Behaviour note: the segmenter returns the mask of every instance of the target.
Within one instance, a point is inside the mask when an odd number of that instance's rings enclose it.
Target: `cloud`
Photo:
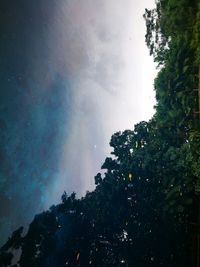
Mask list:
[[[0,5],[2,32],[3,37],[0,52],[1,59],[0,68],[2,74],[1,81],[2,89],[0,93],[0,119],[6,122],[7,128],[4,132],[7,138],[3,146],[0,141],[0,151],[4,156],[6,164],[0,170],[1,181],[1,186],[5,201],[13,203],[13,208],[9,209],[9,215],[0,221],[4,232],[12,230],[19,224],[29,221],[35,212],[39,212],[54,203],[59,201],[64,189],[68,192],[76,191],[79,196],[94,188],[93,177],[99,170],[105,158],[110,152],[109,143],[110,137],[114,132],[128,128],[133,128],[134,123],[152,117],[154,104],[153,81],[156,71],[144,42],[145,28],[142,16],[145,7],[153,6],[153,0],[134,1],[130,0],[58,0],[39,0],[31,1],[21,0],[17,1],[3,0]],[[21,209],[20,216],[16,213]]]
[[[132,127],[138,121],[150,118],[153,113],[153,106],[154,102],[152,90],[155,73],[154,64],[148,55],[148,51],[144,43],[145,27],[142,16],[145,7],[149,6],[149,1],[143,1],[139,4],[130,0],[122,1],[88,1],[61,1],[52,17],[52,23],[49,34],[49,48],[51,60],[62,75],[69,74],[71,87],[74,95],[74,99],[72,111],[73,115],[69,137],[66,141],[60,163],[61,177],[56,180],[52,187],[55,197],[64,188],[70,189],[82,194],[87,190],[94,188],[93,177],[100,168],[101,163],[109,152],[109,142],[111,134],[116,131]],[[79,161],[75,169],[73,163]],[[54,192],[55,184],[58,189]],[[93,149],[97,143],[97,149]]]

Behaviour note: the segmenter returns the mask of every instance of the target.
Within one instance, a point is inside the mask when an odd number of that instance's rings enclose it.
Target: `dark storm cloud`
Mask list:
[[[67,75],[63,76],[54,66],[50,64],[48,54],[48,30],[50,22],[50,8],[54,8],[54,1],[50,6],[44,1],[36,1],[33,5],[31,1],[11,1],[7,0],[0,3],[0,31],[1,35],[0,54],[0,82],[1,86],[0,95],[0,127],[1,131],[0,140],[0,156],[1,160],[0,171],[0,231],[1,241],[7,236],[9,231],[13,230],[18,225],[27,222],[37,212],[44,208],[49,185],[52,181],[59,170],[59,165],[56,159],[59,158],[63,144],[63,140],[67,137],[70,126],[71,106],[73,102],[73,98],[70,86],[70,82]]]
[[[134,122],[149,117],[149,111],[145,111],[146,103],[145,96],[147,86],[152,77],[150,69],[153,65],[147,56],[148,52],[143,56],[144,40],[140,38],[144,33],[142,13],[148,2],[139,5],[137,1],[127,0],[83,0],[37,0],[33,1],[21,0],[1,0],[0,5],[0,87],[0,226],[1,241],[5,239],[9,232],[13,230],[19,225],[30,221],[33,215],[57,201],[64,190],[68,192],[76,191],[80,195],[84,194],[86,190],[94,187],[93,177],[100,168],[102,162],[109,150],[108,144],[111,134],[118,130],[130,127]],[[141,72],[145,74],[146,82],[138,76]],[[134,31],[136,17],[139,22],[136,31]],[[135,40],[131,43],[130,38]]]

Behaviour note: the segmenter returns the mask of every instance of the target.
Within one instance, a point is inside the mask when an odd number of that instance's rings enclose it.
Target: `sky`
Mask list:
[[[69,194],[75,191],[79,197],[84,195],[86,191],[94,189],[94,177],[110,152],[109,141],[113,133],[127,129],[133,129],[134,124],[142,120],[149,120],[154,112],[153,107],[155,103],[153,87],[153,82],[156,75],[155,65],[145,44],[145,23],[142,16],[145,8],[153,8],[154,0],[35,0],[0,0],[0,33],[1,37],[0,48],[0,163],[0,244],[5,241],[6,237],[18,226],[27,224],[33,217],[37,213],[60,201],[61,194],[65,191]]]

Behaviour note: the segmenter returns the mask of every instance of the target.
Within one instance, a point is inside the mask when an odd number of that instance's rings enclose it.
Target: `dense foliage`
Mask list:
[[[146,42],[160,70],[155,80],[155,87],[157,103],[155,116],[148,122],[141,122],[135,125],[134,129],[116,133],[112,136],[110,143],[113,150],[112,155],[106,159],[102,167],[102,172],[95,176],[96,189],[92,192],[88,192],[82,199],[77,199],[74,194],[68,196],[64,193],[60,204],[52,207],[47,211],[35,216],[26,235],[22,236],[23,228],[18,229],[0,250],[0,266],[42,267],[59,266],[84,266],[109,267],[113,266],[140,267],[152,266],[177,267],[192,266],[190,259],[190,234],[189,225],[195,218],[195,206],[199,185],[200,167],[200,144],[198,108],[198,94],[194,89],[198,87],[198,67],[200,56],[199,36],[200,14],[200,4],[198,0],[159,0],[154,10],[146,10],[144,16],[147,27]],[[15,262],[19,258],[19,263]]]

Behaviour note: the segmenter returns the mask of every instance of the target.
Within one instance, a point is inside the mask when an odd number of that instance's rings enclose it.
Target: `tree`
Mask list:
[[[151,120],[147,122],[143,121],[135,125],[134,129],[116,133],[112,135],[110,143],[112,151],[103,164],[102,169],[95,177],[96,189],[77,200],[75,193],[68,196],[65,191],[61,198],[62,202],[47,211],[35,216],[26,235],[22,238],[22,228],[15,232],[12,236],[0,250],[0,266],[12,266],[12,251],[20,248],[22,252],[19,262],[20,267],[82,266],[107,267],[133,266],[154,267],[164,266],[168,267],[191,266],[188,245],[188,225],[194,215],[192,209],[195,198],[194,194],[198,186],[199,169],[200,141],[193,115],[197,103],[193,90],[197,85],[197,62],[195,58],[198,50],[197,43],[190,41],[194,39],[194,32],[190,31],[193,26],[197,27],[198,23],[195,19],[199,13],[198,1],[180,0],[161,0],[156,2],[156,8],[152,10],[145,10],[145,17],[147,29],[146,41],[151,53],[160,66],[160,70],[155,80],[155,88],[157,101],[155,114]]]

